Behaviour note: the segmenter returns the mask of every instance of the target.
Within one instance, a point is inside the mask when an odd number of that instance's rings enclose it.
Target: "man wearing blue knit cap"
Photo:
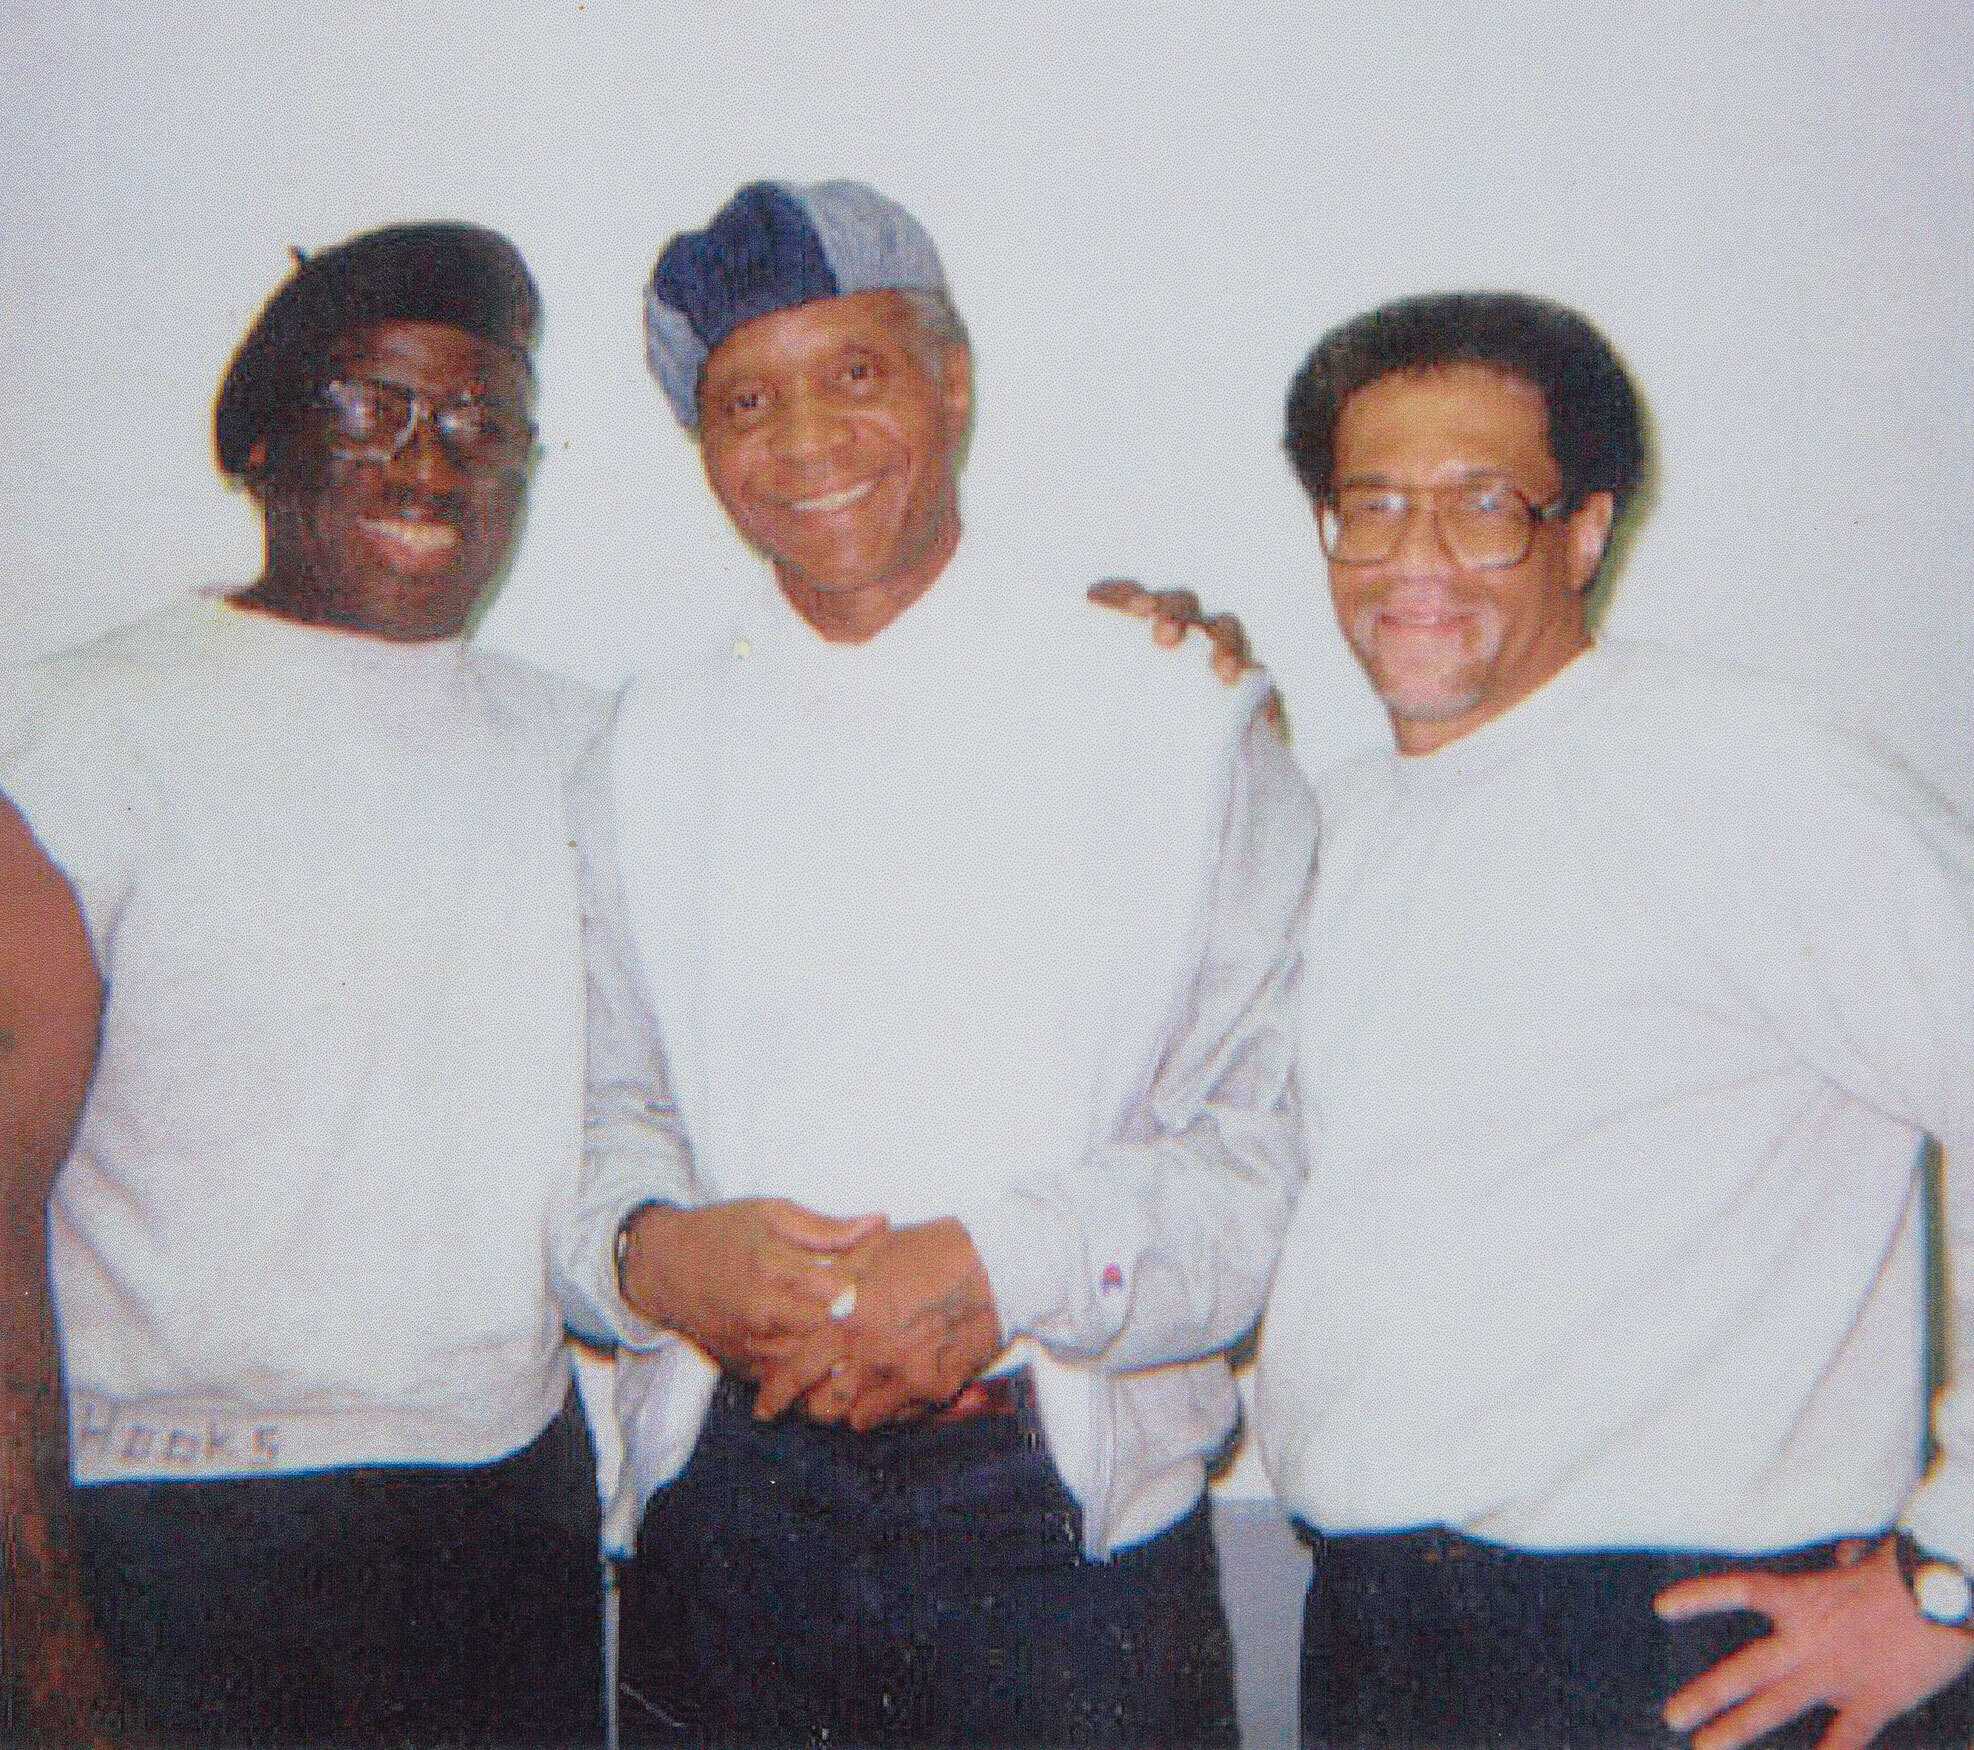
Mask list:
[[[736,529],[770,564],[774,588],[741,615],[714,660],[653,672],[626,696],[614,752],[619,847],[650,1007],[663,1019],[696,1181],[624,1207],[618,1249],[626,1328],[644,1327],[618,1381],[629,1455],[619,1529],[649,1499],[626,1628],[629,1666],[661,1653],[660,1699],[708,1743],[1233,1743],[1229,1655],[1202,1484],[1237,1420],[1225,1350],[1255,1319],[1302,1164],[1289,1072],[1296,934],[1314,826],[1293,762],[1254,712],[1263,685],[1178,674],[1126,623],[1086,607],[1080,580],[1013,564],[1014,537],[960,527],[957,476],[972,409],[971,355],[931,241],[907,212],[859,184],[760,184],[662,252],[646,295],[649,360]]]

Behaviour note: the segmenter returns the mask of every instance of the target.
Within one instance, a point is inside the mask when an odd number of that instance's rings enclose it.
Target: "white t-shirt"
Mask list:
[[[587,690],[454,641],[405,645],[287,622],[201,594],[20,675],[0,738],[0,780],[78,896],[106,987],[100,1058],[74,1146],[51,1199],[52,1266],[71,1404],[73,1470],[79,1481],[280,1473],[363,1462],[486,1462],[524,1445],[563,1403],[569,1371],[548,1265],[578,1180],[584,1088],[580,870],[566,782],[601,713]]]

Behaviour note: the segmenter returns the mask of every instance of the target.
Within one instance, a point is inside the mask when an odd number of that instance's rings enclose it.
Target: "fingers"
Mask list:
[[[1151,621],[1154,641],[1163,648],[1176,648],[1195,627],[1205,633],[1212,648],[1211,665],[1216,676],[1229,685],[1239,680],[1255,663],[1242,621],[1231,612],[1205,616],[1197,593],[1186,589],[1151,591],[1132,579],[1112,578],[1090,586],[1086,595],[1095,604]]]
[[[1238,617],[1230,613],[1221,613],[1202,621],[1202,627],[1214,647],[1211,662],[1214,672],[1222,681],[1230,684],[1240,678],[1252,662],[1246,631]]]
[[[748,1331],[764,1344],[790,1338],[806,1338],[830,1321],[830,1309],[839,1301],[849,1278],[827,1258],[772,1242],[753,1255],[746,1266],[729,1277],[719,1292]]]
[[[1285,746],[1291,742],[1290,728],[1284,701],[1280,691],[1271,687],[1261,709],[1262,718],[1268,727]]]
[[[752,1261],[756,1285],[756,1311],[769,1330],[807,1332],[822,1318],[845,1315],[833,1312],[873,1243],[886,1231],[886,1219],[880,1213],[845,1219],[823,1216],[791,1202],[773,1200],[762,1205],[760,1236]]]
[[[1653,1609],[1664,1621],[1677,1622],[1703,1615],[1732,1610],[1759,1610],[1754,1594],[1763,1577],[1751,1572],[1732,1571],[1686,1579],[1666,1588],[1655,1597]]]
[[[828,1218],[794,1205],[742,1201],[668,1213],[661,1231],[638,1230],[626,1265],[627,1293],[634,1273],[638,1278],[633,1303],[648,1316],[689,1338],[715,1360],[745,1378],[759,1381],[786,1363],[787,1357],[825,1326],[849,1279],[849,1263],[882,1227],[882,1217]],[[809,1242],[850,1249],[817,1250]]]
[[[847,1409],[856,1389],[845,1358],[839,1331],[826,1329],[784,1351],[772,1365],[762,1370],[753,1415],[760,1421],[773,1421],[799,1402],[819,1420],[833,1420]],[[809,1405],[812,1399],[826,1411],[833,1399],[841,1399],[836,1415],[819,1414]]]
[[[1113,577],[1089,586],[1085,596],[1094,604],[1133,616],[1153,620],[1153,637],[1162,647],[1173,647],[1182,641],[1188,628],[1200,622],[1200,606],[1197,596],[1188,591],[1150,591],[1134,580]]]
[[[916,1418],[936,1406],[913,1389],[901,1371],[885,1366],[865,1367],[844,1356],[831,1363],[799,1398],[800,1412],[809,1419],[824,1424],[846,1424],[859,1433],[866,1433],[887,1423]],[[784,1412],[795,1401],[780,1390],[771,1400],[764,1394],[757,1402],[756,1415],[764,1420]],[[789,1373],[790,1384],[797,1375]]]
[[[865,1368],[850,1357],[859,1329],[853,1323],[862,1296],[858,1280],[839,1268],[822,1278],[835,1293],[822,1311],[821,1322],[808,1327],[794,1342],[781,1346],[772,1365],[761,1371],[754,1413],[758,1420],[773,1420],[799,1403],[804,1413],[821,1422],[841,1421],[849,1413]]]
[[[820,1254],[779,1241],[772,1241],[761,1255],[762,1274],[787,1292],[800,1298],[805,1306],[828,1310],[854,1276],[834,1254]]]
[[[1809,1711],[1828,1702],[1831,1698],[1806,1679],[1797,1678],[1764,1688],[1747,1701],[1714,1719],[1691,1737],[1691,1750],[1745,1750]],[[1828,1728],[1818,1740],[1817,1750],[1865,1750],[1894,1715],[1882,1710],[1847,1706],[1836,1712]]]
[[[1200,603],[1196,593],[1185,590],[1150,591],[1134,580],[1113,577],[1091,585],[1086,592],[1087,599],[1098,605],[1154,622],[1153,635],[1157,642],[1166,647],[1177,645],[1190,627],[1202,624]]]
[[[1714,1719],[1692,1737],[1692,1750],[1742,1750],[1817,1705],[1821,1698],[1805,1683],[1779,1683],[1761,1690],[1749,1700]],[[1827,1735],[1821,1742],[1827,1748],[1831,1741]]]
[[[933,1402],[911,1389],[901,1375],[885,1376],[868,1376],[851,1403],[846,1419],[853,1430],[866,1434],[886,1423],[921,1416],[934,1407]]]
[[[1162,590],[1153,595],[1153,638],[1161,647],[1174,648],[1183,641],[1190,628],[1205,627],[1199,597],[1191,590]]]
[[[769,1420],[797,1403],[816,1421],[846,1422],[860,1432],[929,1410],[950,1397],[992,1357],[1002,1341],[991,1292],[971,1240],[960,1222],[948,1218],[886,1231],[839,1258],[834,1268],[816,1268],[807,1286],[816,1293],[813,1327],[779,1350],[762,1370],[755,1414]]]
[[[857,1393],[859,1376],[854,1364],[841,1359],[832,1365],[823,1379],[815,1384],[799,1403],[800,1412],[811,1421],[828,1424],[840,1423],[845,1419]]]
[[[849,1407],[849,1391],[837,1405],[832,1380],[842,1375],[860,1292],[857,1272],[866,1266],[887,1229],[880,1214],[843,1220],[819,1216],[794,1203],[778,1202],[763,1209],[774,1269],[763,1272],[773,1290],[755,1302],[756,1318],[771,1318],[774,1328],[756,1348],[757,1365],[752,1375],[760,1387],[753,1412],[759,1420],[773,1420],[799,1402],[820,1420],[836,1419]],[[836,1249],[819,1253],[797,1244],[794,1234],[809,1239],[826,1238]]]
[[[786,1199],[766,1199],[760,1207],[763,1223],[776,1238],[804,1250],[834,1254],[847,1252],[884,1231],[887,1224],[884,1214],[874,1213],[853,1217],[829,1217]]]
[[[868,1433],[885,1424],[917,1418],[937,1406],[912,1389],[902,1372],[888,1367],[863,1367],[845,1358],[833,1364],[800,1401],[801,1412],[811,1420],[827,1424],[846,1424],[858,1433]]]
[[[1786,1671],[1791,1663],[1780,1640],[1767,1634],[1716,1664],[1675,1693],[1664,1706],[1664,1718],[1675,1731],[1687,1732],[1742,1702],[1762,1686]],[[1758,1597],[1764,1577],[1754,1573],[1733,1571],[1681,1580],[1656,1596],[1653,1610],[1665,1621],[1678,1622],[1725,1611],[1761,1611]]]
[[[1888,1713],[1873,1713],[1853,1708],[1839,1712],[1819,1742],[1817,1750],[1865,1750],[1878,1739],[1880,1733],[1897,1715]]]
[[[1840,1545],[1830,1565],[1791,1574],[1733,1572],[1682,1582],[1661,1592],[1654,1607],[1669,1622],[1722,1611],[1747,1610],[1769,1618],[1771,1630],[1684,1686],[1665,1704],[1664,1717],[1673,1730],[1693,1733],[1694,1750],[1738,1750],[1813,1709],[1826,1706],[1835,1710],[1820,1742],[1824,1750],[1861,1750],[1888,1721],[1918,1705],[1954,1679],[1974,1659],[1963,1637],[1920,1619],[1900,1578],[1889,1542]]]
[[[1796,1663],[1786,1644],[1772,1634],[1756,1640],[1719,1662],[1675,1693],[1664,1706],[1664,1719],[1676,1731],[1686,1732],[1725,1713],[1743,1703],[1772,1684],[1778,1686],[1763,1697],[1764,1703],[1770,1702]],[[1791,1718],[1798,1707],[1780,1717]]]
[[[1094,604],[1139,617],[1151,617],[1154,610],[1150,593],[1134,580],[1111,577],[1091,585],[1086,592],[1086,598]]]

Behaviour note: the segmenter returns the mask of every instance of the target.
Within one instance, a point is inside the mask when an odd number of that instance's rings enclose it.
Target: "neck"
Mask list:
[[[230,594],[227,599],[236,607],[303,624],[399,643],[428,643],[461,637],[466,629],[464,621],[428,620],[414,616],[385,624],[348,607],[335,592],[314,587],[306,574],[296,577],[269,570],[251,584]]]
[[[1394,738],[1400,754],[1410,757],[1429,755],[1473,733],[1507,713],[1547,685],[1594,642],[1586,626],[1579,624],[1554,646],[1550,659],[1534,683],[1505,697],[1482,699],[1467,711],[1448,718],[1408,718],[1392,714]]]
[[[860,644],[869,642],[926,594],[939,579],[956,551],[961,531],[956,517],[929,553],[902,570],[876,582],[845,587],[815,580],[778,563],[775,568],[778,587],[795,611],[828,643]]]

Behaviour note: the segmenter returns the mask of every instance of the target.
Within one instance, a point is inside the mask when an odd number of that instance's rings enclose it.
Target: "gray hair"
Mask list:
[[[947,351],[956,347],[970,351],[970,340],[965,323],[946,291],[915,288],[897,288],[897,296],[903,300],[910,317],[906,342],[920,366],[929,375],[937,377]]]

